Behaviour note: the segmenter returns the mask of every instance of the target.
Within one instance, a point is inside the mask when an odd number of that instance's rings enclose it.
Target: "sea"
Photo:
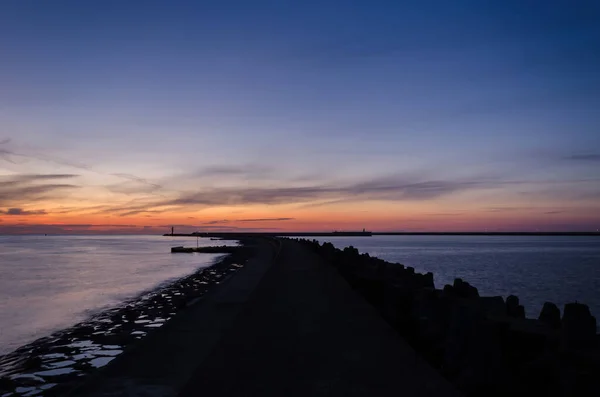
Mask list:
[[[481,296],[518,296],[528,318],[538,318],[544,302],[554,302],[563,311],[564,304],[571,302],[586,303],[600,324],[600,237],[590,236],[479,236],[403,235],[398,236],[348,237],[336,237],[318,238],[322,242],[328,241],[338,248],[353,246],[361,252],[392,262],[414,267],[417,272],[433,272],[435,288],[442,288],[446,284],[452,284],[455,278],[460,278],[477,287]]]
[[[8,353],[21,346],[87,319],[92,316],[167,283],[213,264],[221,256],[209,254],[170,254],[171,246],[214,245],[214,240],[155,236],[0,236],[0,355]],[[545,300],[562,306],[566,303],[577,301],[588,304],[594,316],[600,316],[600,237],[492,236],[375,236],[370,237],[332,237],[320,239],[341,248],[351,245],[373,256],[414,267],[419,272],[433,272],[435,284],[439,288],[459,277],[477,287],[481,295],[518,295],[528,317],[537,317]],[[220,240],[219,245],[238,243]]]
[[[117,307],[124,302],[169,282],[183,277],[212,264],[223,255],[213,254],[170,254],[171,246],[203,246],[214,245],[215,241],[204,239],[151,236],[53,236],[0,236],[0,355],[8,353],[23,345],[62,329],[72,326],[106,309]],[[218,241],[219,245],[236,245],[236,241]]]

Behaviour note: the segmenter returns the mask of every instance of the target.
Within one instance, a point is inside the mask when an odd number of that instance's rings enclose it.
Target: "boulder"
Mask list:
[[[478,300],[479,305],[485,314],[489,316],[502,316],[506,314],[506,306],[504,300],[501,296],[494,296],[492,297],[480,297]]]
[[[444,297],[454,297],[455,295],[454,289],[452,285],[446,284],[443,288],[443,293]]]
[[[459,278],[455,278],[453,286],[456,295],[463,298],[475,298],[479,296],[478,290],[467,282],[466,282]]]
[[[449,328],[445,342],[443,373],[450,379],[467,395],[489,395],[489,393],[483,393],[482,389],[487,385],[494,390],[503,382],[504,374],[501,344],[497,327],[485,319],[482,313],[471,303],[465,300],[463,304],[458,304],[454,306]]]
[[[545,302],[543,306],[542,310],[538,318],[542,322],[554,328],[560,328],[561,326],[560,310],[554,303],[550,302]]]
[[[15,388],[16,387],[16,383],[12,380],[6,377],[0,377],[0,392],[4,393]]]
[[[567,303],[564,308],[564,312],[562,320],[562,334],[564,346],[568,348],[580,348],[587,347],[594,344],[596,337],[596,319],[591,314],[587,305],[579,303]]]
[[[422,276],[423,283],[424,285],[423,286],[427,288],[434,288],[434,277],[432,272],[429,272]]]
[[[519,304],[519,298],[511,294],[506,301],[506,313],[509,317],[520,318],[525,318],[525,314],[524,307]]]

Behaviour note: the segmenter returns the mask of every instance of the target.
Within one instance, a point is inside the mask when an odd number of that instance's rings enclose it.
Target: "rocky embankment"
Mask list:
[[[460,278],[440,289],[435,289],[433,273],[417,274],[413,268],[388,262],[359,252],[351,246],[339,251],[330,243],[320,244],[316,241],[300,240],[308,247],[319,254],[340,272],[354,289],[364,296],[401,335],[426,359],[467,396],[590,396],[600,392],[600,335],[596,335],[596,321],[584,303],[570,303],[565,305],[562,316],[559,308],[554,303],[545,303],[537,319],[526,318],[524,309],[517,296],[501,297],[481,297],[476,288]]]
[[[224,245],[222,246],[218,246],[196,247],[189,247],[179,246],[171,248],[171,253],[198,253],[221,254],[233,254],[241,250],[244,250],[245,248],[241,246],[228,246]]]
[[[251,252],[249,247],[241,247],[210,267],[173,282],[125,303],[121,306],[101,313],[85,322],[36,341],[0,358],[0,397],[27,396],[64,396],[75,386],[86,380],[86,376],[106,365],[118,355],[135,345],[138,340],[164,325],[175,315],[200,299],[206,293],[244,265]]]

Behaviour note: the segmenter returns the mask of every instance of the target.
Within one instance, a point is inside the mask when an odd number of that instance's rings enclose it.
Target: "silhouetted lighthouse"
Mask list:
[[[171,227],[171,234],[173,237],[174,233],[174,227]]]

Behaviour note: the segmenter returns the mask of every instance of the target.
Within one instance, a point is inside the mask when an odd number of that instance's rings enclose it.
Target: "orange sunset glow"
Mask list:
[[[399,231],[596,231],[600,226],[600,136],[598,132],[600,100],[594,53],[595,24],[575,23],[572,31],[557,24],[505,23],[511,12],[501,17],[485,7],[464,17],[469,23],[439,24],[431,12],[443,19],[457,12],[451,3],[422,8],[409,6],[396,13],[374,7],[366,23],[362,7],[350,5],[341,19],[337,4],[315,12],[292,8],[272,13],[247,9],[239,12],[209,8],[201,12],[211,23],[197,22],[198,9],[183,13],[179,7],[147,6],[163,23],[140,22],[136,6],[115,12],[81,5],[65,14],[48,6],[34,19],[25,8],[7,6],[0,78],[0,234],[162,233],[174,226],[180,231],[321,231],[346,230]]]

